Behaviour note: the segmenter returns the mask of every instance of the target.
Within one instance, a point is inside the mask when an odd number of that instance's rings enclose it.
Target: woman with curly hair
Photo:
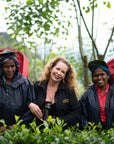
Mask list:
[[[29,109],[30,107],[31,112],[37,116],[37,125],[42,124],[40,123],[44,120],[47,120],[46,114],[44,108],[46,107],[49,109],[48,114],[49,116],[50,114],[55,121],[56,121],[56,117],[57,117],[62,120],[64,120],[64,124],[65,122],[66,124],[65,128],[76,125],[79,122],[80,118],[80,106],[76,96],[77,91],[77,87],[76,74],[74,69],[69,63],[67,60],[61,57],[58,57],[51,59],[45,66],[40,78],[40,81],[36,81],[34,84],[34,88],[37,102],[37,107],[35,104],[31,103]],[[46,105],[48,102],[48,106]]]

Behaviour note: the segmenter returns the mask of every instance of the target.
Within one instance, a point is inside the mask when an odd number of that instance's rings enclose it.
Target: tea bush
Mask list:
[[[50,115],[48,118],[48,123],[46,122],[39,126],[36,126],[35,120],[31,123],[29,128],[28,128],[23,124],[24,125],[20,125],[21,121],[18,121],[18,117],[16,117],[17,121],[16,125],[14,125],[13,129],[9,130],[10,129],[6,129],[4,132],[0,132],[0,144],[41,144],[113,144],[114,142],[114,128],[112,128],[108,130],[102,130],[102,126],[100,124],[96,126],[95,125],[91,123],[89,127],[84,129],[83,131],[78,128],[79,127],[78,124],[74,127],[64,130],[64,122],[58,119],[56,125],[55,123],[52,119]],[[2,119],[1,122],[3,122],[4,126],[6,127],[5,123]],[[43,127],[41,131],[41,129],[42,125]]]

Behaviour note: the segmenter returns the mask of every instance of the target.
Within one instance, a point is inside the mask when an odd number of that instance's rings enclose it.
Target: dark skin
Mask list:
[[[102,68],[99,67],[95,69],[93,73],[93,80],[94,82],[99,88],[102,92],[103,96],[104,94],[104,92],[107,86],[108,82],[109,76]]]
[[[11,84],[13,76],[14,76],[16,70],[16,66],[14,61],[11,59],[9,59],[3,63],[3,73],[8,84]]]
[[[3,73],[8,84],[11,84],[13,76],[14,76],[16,70],[16,66],[14,61],[11,59],[9,59],[3,63]],[[0,128],[3,133],[6,129],[12,129],[13,127],[13,125],[9,125],[11,126],[7,126],[7,128],[3,127]]]

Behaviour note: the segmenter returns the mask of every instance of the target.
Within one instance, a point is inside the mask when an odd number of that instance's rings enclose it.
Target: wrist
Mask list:
[[[33,103],[31,103],[33,102],[29,103],[28,107],[31,108],[31,107]]]

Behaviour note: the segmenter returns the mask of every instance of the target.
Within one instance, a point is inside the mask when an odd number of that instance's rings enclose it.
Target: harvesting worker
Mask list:
[[[28,107],[31,102],[34,102],[35,95],[34,94],[34,89],[30,81],[26,78],[22,76],[22,75],[19,71],[19,63],[16,57],[16,52],[9,50],[4,50],[4,51],[0,53],[0,120],[3,119],[4,119],[8,129],[11,129],[16,122],[15,119],[15,115],[20,116],[20,119],[23,119],[23,117],[25,114],[29,109]],[[4,131],[5,129],[3,126],[2,122],[0,122],[0,129]],[[27,121],[27,116],[26,119]]]
[[[102,127],[102,129],[109,129],[113,127],[114,119],[114,84],[111,79],[111,74],[108,66],[105,61],[99,60],[93,60],[95,61],[90,61],[88,65],[90,72],[91,70],[93,84],[89,86],[82,96],[80,100],[81,110],[81,121],[82,127],[88,126],[88,122],[91,122],[97,125],[100,123],[101,123]]]
[[[76,96],[77,90],[76,79],[76,75],[74,69],[69,63],[68,61],[61,57],[57,57],[52,59],[45,65],[45,66],[43,71],[41,75],[40,81],[36,81],[34,84],[34,88],[37,102],[37,107],[36,105],[31,103],[29,107],[30,108],[32,113],[34,113],[37,117],[37,125],[39,125],[41,124],[44,119],[45,121],[43,110],[46,105],[46,103],[50,103],[49,115],[51,115],[53,119],[56,123],[56,117],[57,117],[62,120],[64,120],[64,123],[66,123],[66,126],[63,128],[68,128],[68,127],[76,125],[79,122],[80,118],[80,113],[81,111],[79,103]]]

